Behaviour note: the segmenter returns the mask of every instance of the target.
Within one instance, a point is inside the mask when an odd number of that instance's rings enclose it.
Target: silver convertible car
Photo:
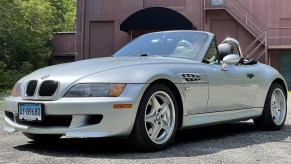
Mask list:
[[[245,59],[243,55],[239,44],[235,39],[227,38],[217,46],[214,34],[206,32],[192,31],[168,31],[146,34],[136,39],[118,51],[111,57],[91,59],[47,67],[36,71],[22,78],[15,84],[11,96],[5,99],[5,122],[4,131],[13,132],[19,131],[29,138],[35,141],[50,141],[58,139],[63,136],[83,138],[96,137],[123,137],[128,139],[129,143],[142,150],[149,151],[155,151],[165,149],[173,140],[177,131],[184,128],[205,126],[243,120],[253,119],[255,125],[262,129],[269,130],[280,130],[284,124],[287,112],[287,89],[285,80],[274,68],[256,61]]]

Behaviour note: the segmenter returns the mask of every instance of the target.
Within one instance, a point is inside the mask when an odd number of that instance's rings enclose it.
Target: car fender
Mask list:
[[[254,105],[252,106],[256,107],[260,107],[263,108],[268,91],[273,82],[274,82],[279,79],[282,81],[283,81],[284,85],[282,87],[286,90],[284,91],[288,91],[286,82],[283,76],[275,69],[274,68],[264,64],[259,63],[256,65],[254,65],[254,69],[256,70],[257,78],[259,79],[257,92],[255,98]]]
[[[112,69],[96,73],[81,79],[74,83],[119,83],[134,84],[139,85],[137,84],[144,85],[139,92],[139,96],[137,97],[136,101],[140,102],[142,96],[150,84],[151,84],[159,80],[163,80],[168,81],[175,85],[177,89],[182,100],[183,106],[183,113],[186,114],[185,101],[185,88],[181,84],[181,80],[176,72],[172,68],[176,65],[166,64],[147,64],[143,65],[137,65],[122,67],[116,69]]]

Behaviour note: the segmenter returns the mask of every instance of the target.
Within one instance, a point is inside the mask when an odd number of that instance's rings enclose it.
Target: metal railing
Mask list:
[[[265,30],[266,28],[265,24],[263,23],[254,15],[242,4],[237,0],[225,0],[221,1],[224,2],[224,5],[220,6],[216,6],[218,5],[213,6],[211,3],[212,0],[204,0],[204,7],[205,9],[209,8],[213,9],[218,8],[223,8],[226,10],[235,18],[250,32],[256,37],[260,36]]]
[[[265,47],[265,51],[267,54],[267,50],[270,49],[291,49],[291,27],[272,27],[264,30],[261,35],[256,38],[243,52],[244,54],[248,54],[247,57],[250,57],[254,55],[261,46],[263,46]],[[259,55],[258,57],[260,58],[261,56]]]
[[[223,8],[230,14],[254,36],[255,40],[246,47],[243,52],[247,58],[254,58],[259,59],[264,56],[264,60],[267,65],[269,63],[268,54],[268,49],[282,49],[286,48],[291,49],[291,27],[276,27],[268,28],[242,4],[237,0],[220,0],[224,2],[224,5],[217,5],[213,6],[210,2],[213,0],[204,0],[204,9],[219,9]]]
[[[257,60],[264,56],[264,60],[267,65],[269,63],[268,54],[268,49],[291,49],[291,27],[271,27],[273,28],[268,28],[263,31],[261,35],[256,38],[243,52],[244,54],[248,54],[246,58],[250,58],[255,57]]]
[[[225,0],[226,5],[226,10],[239,21],[240,21],[240,23],[246,27],[246,29],[250,31],[256,37],[260,36],[266,29],[266,27],[264,23],[263,23],[255,16],[243,5],[238,1],[236,0]]]
[[[279,48],[291,48],[291,27],[271,27],[273,28],[268,28],[267,31],[268,36],[267,37],[268,46],[270,47]]]
[[[247,54],[247,58],[251,58],[251,56],[253,56],[257,50],[259,50],[260,47],[265,46],[264,51],[267,45],[267,30],[265,30],[260,34],[262,35],[260,35],[251,43],[250,44],[243,52],[243,54]]]
[[[211,0],[204,0],[204,7],[205,9],[209,8],[213,9],[218,8],[223,8],[230,14],[255,37],[255,39],[243,52],[246,56],[248,58],[252,58],[256,53],[256,59],[258,59],[265,55],[265,63],[269,63],[267,58],[268,54],[267,47],[268,42],[267,37],[267,30],[265,25],[255,16],[242,4],[237,0],[224,0],[224,5],[222,6],[214,6],[210,4]]]

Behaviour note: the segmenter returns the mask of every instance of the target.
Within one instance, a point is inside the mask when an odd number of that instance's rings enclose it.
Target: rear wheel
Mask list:
[[[59,135],[43,134],[35,134],[27,133],[23,132],[24,135],[28,138],[36,142],[47,142],[45,143],[50,142],[56,141],[63,135]]]
[[[287,113],[286,96],[282,87],[282,86],[277,83],[273,83],[270,88],[267,95],[265,102],[263,111],[262,115],[258,118],[254,119],[254,121],[255,125],[262,129],[267,130],[280,130],[283,126],[284,125]]]
[[[129,143],[136,148],[145,151],[156,151],[164,149],[169,146],[174,138],[177,128],[178,116],[177,109],[177,105],[175,97],[171,90],[167,86],[160,84],[155,85],[147,89],[141,100],[138,110],[134,126],[131,134],[129,137]]]

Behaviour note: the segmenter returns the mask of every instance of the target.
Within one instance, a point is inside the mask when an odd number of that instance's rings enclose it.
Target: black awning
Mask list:
[[[189,20],[184,16],[178,12],[174,10],[168,8],[160,7],[149,7],[151,8],[146,8],[138,11],[134,13],[127,18],[122,22],[120,26],[120,30],[127,32],[131,30],[196,30],[196,27],[194,26],[190,20]]]

